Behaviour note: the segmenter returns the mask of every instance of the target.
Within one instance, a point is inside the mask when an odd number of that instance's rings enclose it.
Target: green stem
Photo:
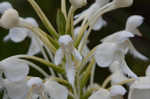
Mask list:
[[[51,35],[55,37],[57,40],[59,37],[59,35],[58,34],[50,22],[46,16],[37,3],[33,0],[28,0],[28,1],[32,6],[36,12],[43,23]]]

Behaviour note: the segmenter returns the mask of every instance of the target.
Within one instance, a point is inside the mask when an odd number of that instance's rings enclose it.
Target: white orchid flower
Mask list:
[[[96,9],[99,9],[109,2],[109,0],[96,0],[94,4],[93,4],[87,9],[79,14],[75,16],[75,20],[76,19],[74,23],[76,25],[77,24],[84,19],[90,19],[93,14],[94,14]],[[106,23],[106,22],[102,17],[101,15],[98,20],[93,27],[93,30],[97,31],[95,30],[99,30],[108,23]]]
[[[52,99],[67,99],[68,95],[68,91],[67,88],[60,84],[54,81],[50,80],[46,81],[44,85],[46,87],[44,88],[45,90]]]
[[[5,27],[3,28],[9,29],[9,33],[4,39],[4,41],[8,41],[9,39],[12,40],[12,41],[17,43],[23,41],[26,37],[30,37],[31,39],[31,43],[28,51],[28,55],[34,55],[40,52],[40,47],[38,46],[42,45],[42,42],[34,35],[35,34],[31,32],[33,31],[27,30],[29,29],[17,27],[17,23],[18,25],[20,21],[24,21],[28,23],[34,25],[32,26],[38,27],[38,24],[34,18],[29,17],[24,19],[19,17],[19,15],[17,11],[15,9],[11,8],[9,4],[10,3],[4,3],[3,6],[7,6],[5,7],[9,6],[7,9],[3,9],[6,10],[2,12],[5,12],[1,14],[3,14],[0,20],[0,26]],[[38,43],[37,41],[38,39]]]
[[[26,84],[27,83],[26,80],[22,80],[15,82],[10,82],[9,80],[5,79],[4,82],[4,86],[2,87],[6,88],[7,94],[10,99],[26,99],[27,98],[27,94],[29,90]]]
[[[55,60],[55,64],[57,65],[61,64],[63,58],[65,57],[66,59],[66,69],[67,77],[69,81],[72,85],[74,84],[74,80],[75,72],[71,55],[73,55],[77,60],[81,61],[82,59],[82,57],[76,48],[73,47],[73,42],[72,38],[68,35],[63,35],[65,36],[61,36],[59,39],[60,48],[56,51]]]
[[[92,94],[88,99],[111,99],[111,96],[109,91],[105,89],[101,89],[103,88],[100,89]]]
[[[76,9],[80,8],[85,5],[87,4],[87,0],[69,0],[72,6]]]
[[[143,23],[144,18],[142,16],[136,15],[132,15],[134,16],[130,16],[127,21],[126,23],[126,27],[125,30],[131,32],[135,35],[142,36],[142,35],[137,28]],[[141,52],[138,52],[131,42],[132,41],[128,40],[129,48],[130,49],[129,52],[136,57],[141,59],[144,60],[148,60],[148,58],[140,53]]]
[[[129,49],[127,40],[131,37],[135,37],[134,36],[132,33],[125,31],[122,31],[115,33],[107,37],[102,40],[103,43],[97,46],[97,48],[95,52],[95,57],[97,64],[101,67],[107,67],[111,65],[114,61],[118,61],[120,62],[120,66],[123,72],[131,77],[136,78],[138,77],[128,68],[128,67],[126,63],[124,58],[126,53],[127,53]]]
[[[8,41],[9,39],[12,40],[12,41],[17,43],[22,41],[25,40],[26,37],[30,37],[31,39],[31,43],[28,51],[28,55],[34,55],[40,52],[40,47],[38,46],[42,45],[42,42],[33,34],[35,33],[31,33],[33,32],[25,28],[13,27],[15,28],[11,28],[9,31],[9,33],[4,39],[4,41]],[[24,19],[20,19],[22,20],[33,25],[33,26],[38,27],[38,25],[35,19],[30,17]],[[39,42],[37,42],[38,39]]]
[[[2,73],[3,71],[5,75],[8,80],[14,82],[15,81],[19,81],[25,79],[27,75],[29,72],[29,68],[27,64],[22,62],[20,59],[17,59],[15,58],[10,57],[1,61],[0,62],[0,70]]]
[[[0,14],[2,14],[7,10],[13,8],[11,4],[8,2],[1,2],[0,5]]]

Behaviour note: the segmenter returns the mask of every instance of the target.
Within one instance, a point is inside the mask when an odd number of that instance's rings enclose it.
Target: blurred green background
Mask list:
[[[135,47],[142,53],[146,56],[150,58],[150,45],[149,47],[150,39],[150,11],[149,13],[150,5],[150,0],[133,0],[135,1],[132,7],[119,9],[112,11],[104,15],[104,19],[108,22],[108,25],[101,30],[96,32],[92,31],[91,36],[90,34],[89,40],[92,41],[88,44],[90,48],[92,48],[96,45],[100,43],[100,39],[110,34],[120,30],[124,29],[126,20],[130,15],[141,15],[145,17],[145,20],[143,25],[139,28],[142,33],[143,33],[143,37],[137,37],[137,36],[132,39],[132,41]],[[28,38],[26,38],[26,40],[20,43],[14,43],[10,41],[6,42],[3,42],[3,38],[7,35],[8,31],[9,30],[7,30],[0,28],[0,60],[1,60],[9,56],[15,55],[18,54],[24,54],[26,53],[28,49],[28,45],[30,44],[30,39]],[[0,2],[4,1],[8,1],[11,2],[11,3],[15,9],[17,9],[21,17],[32,17],[36,18],[36,19],[40,25],[40,27],[46,31],[40,20],[30,5],[27,1],[28,0],[0,0]],[[56,17],[56,13],[57,11],[60,7],[60,1],[62,0],[36,0],[49,19],[56,28],[56,22],[55,24]],[[145,71],[145,70],[150,63],[150,61],[144,62],[138,59],[136,59],[130,55],[127,55],[126,60],[132,70],[137,74],[141,76],[144,75]],[[96,76],[96,81],[98,82],[102,82],[105,77],[109,75],[109,73],[108,69],[97,68],[96,71],[97,75]],[[88,5],[95,1],[93,0],[88,0]],[[76,11],[78,12],[82,11],[80,10]],[[69,2],[68,5],[69,7]]]

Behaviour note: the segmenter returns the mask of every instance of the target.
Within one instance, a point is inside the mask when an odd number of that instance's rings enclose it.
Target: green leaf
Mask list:
[[[60,11],[62,10],[58,10],[57,13],[56,22],[58,30],[61,35],[65,34],[66,25],[66,21],[64,16],[62,12]]]

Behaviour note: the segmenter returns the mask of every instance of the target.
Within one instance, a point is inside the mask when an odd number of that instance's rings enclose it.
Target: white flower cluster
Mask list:
[[[87,46],[88,41],[88,37],[92,30],[97,31],[106,26],[110,22],[106,22],[103,18],[103,14],[108,12],[119,8],[131,6],[133,4],[133,0],[97,0],[88,8],[84,11],[77,15],[73,16],[75,11],[80,8],[87,4],[87,0],[69,0],[71,4],[68,15],[66,9],[66,0],[61,0],[61,14],[59,18],[63,16],[60,21],[65,21],[66,24],[63,24],[64,28],[57,26],[66,33],[58,33],[38,5],[34,0],[27,0],[32,6],[51,35],[43,31],[39,26],[35,19],[30,17],[24,18],[20,17],[17,11],[13,8],[9,2],[4,2],[0,3],[0,14],[2,14],[0,21],[0,26],[6,29],[10,29],[8,35],[4,37],[4,41],[10,40],[16,43],[23,41],[27,37],[31,38],[31,43],[27,55],[20,55],[12,56],[0,61],[0,90],[3,95],[3,99],[124,99],[124,97],[127,93],[127,89],[122,85],[126,85],[129,89],[128,95],[128,99],[149,99],[150,95],[150,66],[147,68],[145,77],[138,77],[128,66],[125,60],[126,53],[132,54],[136,58],[138,58],[144,61],[148,61],[148,58],[136,50],[136,49],[130,40],[131,37],[132,39],[135,35],[139,36],[143,36],[137,28],[143,23],[144,19],[141,15],[133,15],[128,18],[126,24],[125,29],[114,33],[102,39],[100,44],[95,47],[91,50]],[[95,70],[96,66],[102,68],[106,68],[108,67],[111,73],[109,77],[105,79],[103,85],[96,84],[94,81]],[[33,77],[30,73],[30,67],[36,69],[43,77]],[[33,56],[41,52],[42,57]],[[44,68],[40,66],[46,66],[48,70],[42,69]],[[60,25],[61,27],[63,22],[59,22]],[[51,74],[47,71],[49,70]],[[79,24],[81,21],[81,25]]]

